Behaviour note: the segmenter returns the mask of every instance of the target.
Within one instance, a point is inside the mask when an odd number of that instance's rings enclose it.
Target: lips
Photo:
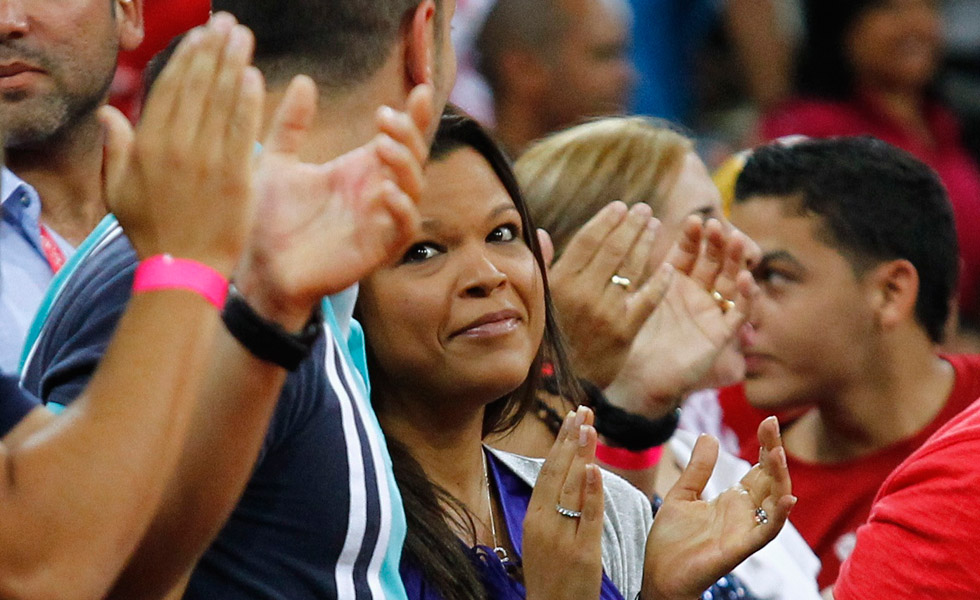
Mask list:
[[[43,69],[18,61],[19,62],[13,62],[0,64],[0,78],[4,78],[11,77],[25,73],[33,72],[38,73],[44,73]]]
[[[521,314],[512,309],[506,309],[485,314],[451,333],[450,338],[463,337],[489,337],[506,333],[513,330],[521,321]]]
[[[760,371],[766,363],[770,361],[770,357],[767,355],[755,352],[746,352],[743,354],[745,361],[747,375],[751,375]]]

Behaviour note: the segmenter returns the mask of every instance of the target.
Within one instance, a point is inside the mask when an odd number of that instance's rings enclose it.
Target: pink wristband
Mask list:
[[[663,447],[659,446],[637,452],[605,445],[599,442],[596,449],[596,458],[601,462],[613,467],[624,470],[640,470],[649,468],[658,464],[663,454]]]
[[[207,265],[191,260],[175,258],[168,254],[161,254],[142,260],[135,272],[133,287],[134,293],[166,289],[184,289],[198,293],[219,310],[223,308],[228,291],[228,280],[220,273]]]

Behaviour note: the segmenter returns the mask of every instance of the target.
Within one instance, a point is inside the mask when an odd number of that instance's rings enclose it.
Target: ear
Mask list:
[[[919,278],[916,268],[907,260],[902,259],[887,262],[880,265],[867,275],[872,296],[872,306],[878,316],[879,323],[886,329],[892,328],[901,323],[914,320],[916,303],[919,289]]]
[[[142,43],[144,36],[143,5],[143,0],[114,0],[115,4],[117,28],[119,39],[120,51],[128,51],[135,49]]]
[[[406,56],[406,73],[410,88],[425,83],[434,84],[434,74],[438,24],[436,20],[436,8],[433,0],[423,0],[416,8],[408,25]]]
[[[548,232],[544,229],[538,228],[536,231],[540,248],[542,253],[545,265],[550,269],[553,263],[555,251],[552,239]]]

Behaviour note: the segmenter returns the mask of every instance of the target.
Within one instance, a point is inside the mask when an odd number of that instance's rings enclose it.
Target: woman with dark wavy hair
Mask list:
[[[401,260],[362,280],[357,314],[364,327],[372,373],[372,398],[391,450],[395,476],[406,507],[408,530],[401,572],[410,599],[450,600],[476,598],[548,600],[552,599],[693,598],[779,532],[793,503],[780,439],[774,421],[761,428],[764,465],[754,467],[738,486],[709,503],[698,499],[713,466],[717,441],[705,437],[653,524],[649,501],[629,484],[594,465],[597,436],[591,411],[585,407],[566,415],[546,462],[488,449],[482,442],[487,435],[505,433],[524,417],[536,394],[543,361],[552,364],[562,394],[579,397],[552,317],[543,255],[511,168],[495,143],[473,120],[451,115],[441,122],[426,173],[427,187],[419,204],[422,231]]]

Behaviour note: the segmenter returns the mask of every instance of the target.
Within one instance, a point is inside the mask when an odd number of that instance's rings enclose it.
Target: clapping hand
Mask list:
[[[681,237],[660,269],[673,272],[662,298],[638,331],[615,379],[605,390],[608,399],[625,410],[653,418],[663,415],[675,406],[685,394],[716,384],[725,384],[740,380],[744,373],[744,360],[733,347],[739,329],[744,323],[757,288],[745,267],[750,245],[746,237],[736,230],[726,230],[719,221],[712,220],[703,225],[695,216],[686,225]]]
[[[709,436],[702,436],[697,442],[690,462],[675,485],[667,495],[656,517],[647,542],[642,598],[646,600],[689,600],[699,597],[704,590],[774,538],[779,533],[797,499],[791,493],[791,482],[776,419],[772,416],[759,426],[760,463],[752,467],[739,483],[708,502],[699,497],[712,474],[718,451],[718,441]]]
[[[565,418],[556,440],[538,476],[529,504],[524,525],[522,557],[527,600],[577,600],[599,597],[602,577],[601,540],[604,518],[604,501],[601,474],[594,462],[597,439],[592,410],[580,406],[577,412],[570,412]]]
[[[148,98],[141,120],[135,131],[118,109],[103,107],[99,115],[106,130],[104,175],[106,200],[141,258],[163,253],[202,262],[228,275],[235,267],[253,221],[252,150],[259,129],[264,98],[263,79],[258,71],[249,65],[255,41],[250,31],[226,13],[217,13],[208,24],[190,32],[162,72]]]
[[[661,273],[649,281],[649,257],[659,229],[659,221],[651,217],[652,212],[648,204],[638,203],[629,209],[621,202],[613,202],[605,207],[572,238],[561,256],[548,270],[549,283],[559,322],[570,343],[571,355],[577,374],[603,387],[613,381],[620,370],[637,332],[664,295],[669,274]]]
[[[430,85],[421,85],[411,92],[404,113],[384,106],[377,113],[378,134],[367,144],[324,164],[303,163],[299,156],[316,111],[316,89],[311,79],[300,76],[291,83],[280,106],[259,160],[256,186],[260,201],[256,227],[238,276],[239,287],[260,312],[285,313],[293,326],[304,323],[312,306],[325,296],[341,291],[399,254],[416,233],[419,217],[416,206],[423,184],[422,168],[428,156],[428,144],[424,136],[433,117],[433,91]]]

